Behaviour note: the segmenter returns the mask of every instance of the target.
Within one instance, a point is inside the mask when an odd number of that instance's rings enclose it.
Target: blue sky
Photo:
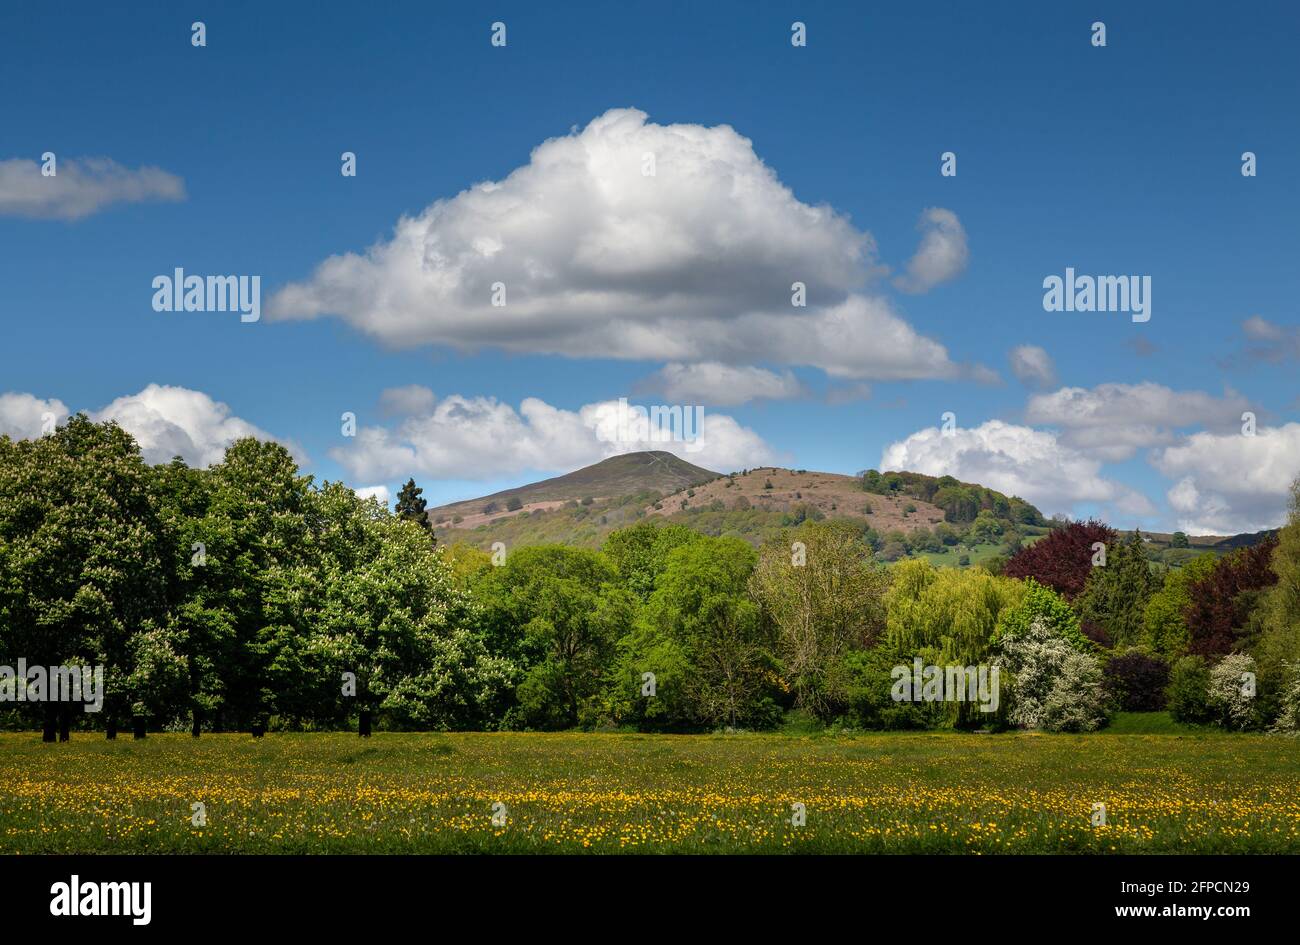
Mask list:
[[[601,403],[699,404],[715,422],[703,452],[681,454],[716,468],[768,463],[852,473],[887,458],[1023,494],[1050,512],[1101,513],[1117,524],[1223,533],[1278,524],[1300,456],[1297,222],[1300,218],[1297,34],[1300,13],[1293,4],[1098,3],[894,4],[748,2],[699,4],[385,4],[374,10],[347,5],[238,3],[23,6],[0,11],[0,272],[6,328],[0,370],[0,432],[27,436],[46,405],[116,417],[156,454],[178,449],[198,463],[248,427],[291,443],[316,476],[393,489],[412,474],[435,502],[465,497],[581,465],[622,446],[596,438]],[[252,325],[229,313],[154,312],[151,279],[181,266],[189,273],[261,275],[264,317]],[[1136,324],[1123,312],[1045,312],[1043,278],[1066,271],[1151,276],[1152,320]],[[622,199],[624,160],[639,157],[648,142],[665,141],[655,200]],[[560,159],[481,199],[457,195],[484,181],[503,182],[551,138]],[[466,300],[499,264],[515,294],[499,314]],[[427,262],[363,255],[389,243],[406,215]],[[810,309],[755,298],[807,269]],[[62,189],[31,204],[45,151],[57,154]],[[843,346],[796,326],[825,315],[855,340]],[[321,282],[316,267],[346,253],[364,256]],[[1013,370],[1009,352],[1026,345],[1037,373]],[[672,153],[678,126],[696,129],[692,147]],[[341,436],[342,412],[356,413],[360,435]],[[357,176],[340,175],[341,152],[357,154]],[[940,176],[942,152],[956,152],[957,176]],[[807,46],[791,46],[791,22],[806,23]],[[192,21],[206,23],[207,46],[191,46]],[[1258,176],[1241,175],[1242,152],[1256,153]],[[506,47],[490,44],[492,22],[506,23]],[[1091,45],[1092,22],[1106,23],[1106,47]],[[1256,436],[1242,436],[1240,414],[1257,414]],[[665,387],[666,363],[692,382]],[[956,436],[935,430],[951,410]]]

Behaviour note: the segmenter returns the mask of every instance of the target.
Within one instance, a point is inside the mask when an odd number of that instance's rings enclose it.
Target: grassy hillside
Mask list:
[[[430,510],[439,540],[445,543],[463,542],[486,549],[499,540],[510,547],[553,542],[597,548],[609,532],[646,517],[683,524],[704,534],[735,536],[757,544],[808,518],[852,520],[876,545],[883,545],[887,535],[904,535],[945,523],[944,511],[927,502],[904,495],[869,495],[857,477],[768,466],[721,476],[662,453],[639,453],[615,458],[556,479]],[[510,509],[512,499],[520,505]]]
[[[482,525],[499,526],[502,520],[565,508],[581,508],[590,513],[596,507],[603,511],[624,506],[630,497],[639,496],[642,505],[660,495],[715,478],[720,474],[692,464],[664,451],[643,451],[615,456],[567,474],[474,499],[439,506],[428,510],[429,520],[440,530],[473,530]],[[584,533],[586,529],[579,527],[590,515],[570,516],[574,533]],[[537,530],[523,529],[531,534]]]
[[[920,555],[939,565],[978,565],[1042,538],[1052,526],[1037,508],[1025,501],[976,484],[915,473],[866,471],[859,476],[771,467],[720,474],[692,464],[664,451],[622,454],[563,476],[428,510],[440,544],[465,543],[486,550],[498,541],[510,548],[546,543],[598,548],[610,532],[645,518],[682,524],[704,534],[734,536],[756,545],[807,519],[851,521],[885,561]],[[1268,535],[1190,537],[1187,547],[1173,547],[1174,535],[1147,534],[1149,556],[1157,567],[1178,567],[1200,553],[1222,554]]]
[[[926,502],[900,495],[874,496],[865,493],[858,478],[838,474],[765,467],[721,477],[695,488],[683,489],[666,496],[649,514],[667,517],[683,512],[760,510],[788,513],[859,520],[882,533],[896,529],[908,532],[925,525],[934,525],[944,521],[944,511]]]

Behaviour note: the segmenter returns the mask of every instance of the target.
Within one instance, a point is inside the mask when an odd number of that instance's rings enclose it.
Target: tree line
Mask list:
[[[917,558],[886,566],[852,523],[808,520],[755,548],[737,537],[702,535],[680,525],[642,521],[609,535],[600,551],[546,544],[490,554],[465,545],[437,546],[418,486],[408,481],[393,510],[336,482],[315,483],[279,444],[240,439],[210,468],[147,464],[125,430],[78,415],[40,440],[0,440],[0,664],[104,665],[104,709],[90,715],[65,704],[13,702],[0,725],[42,728],[48,740],[76,728],[185,731],[385,729],[436,730],[615,728],[681,732],[777,726],[791,709],[802,709],[824,724],[871,728],[925,727],[1095,729],[1112,709],[1170,708],[1181,718],[1247,728],[1294,729],[1300,705],[1300,490],[1278,539],[1224,557],[1200,556],[1165,575],[1152,571],[1138,535],[1121,536],[1100,522],[1068,522],[991,568],[936,568]],[[996,665],[1004,690],[995,713],[963,701],[899,701],[891,694],[894,669],[919,657],[928,665]],[[1259,683],[1246,704],[1232,685],[1246,673]]]

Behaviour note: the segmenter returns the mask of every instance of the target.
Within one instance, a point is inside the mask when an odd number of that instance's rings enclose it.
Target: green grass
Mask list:
[[[1111,714],[1108,726],[1102,730],[1102,734],[1147,735],[1203,734],[1216,732],[1214,726],[1203,726],[1181,723],[1174,720],[1168,711],[1160,712],[1116,712]]]
[[[78,735],[68,744],[42,744],[34,733],[0,733],[0,853],[359,852],[1241,852],[1300,852],[1300,756],[1295,741],[1258,735],[967,735],[961,734],[660,736],[632,734],[378,734],[367,741],[348,734],[274,734],[266,737],[153,735],[143,742]],[[207,826],[192,825],[193,803],[206,805]],[[806,825],[790,824],[794,804],[806,806]],[[1106,805],[1106,825],[1090,823],[1094,804]],[[492,825],[493,805],[504,804],[505,824]]]
[[[987,560],[994,557],[1007,554],[1006,548],[1001,545],[980,544],[961,551],[951,547],[942,552],[923,552],[914,556],[924,558],[936,566],[949,566],[956,567],[962,555],[968,555],[972,566],[978,565]]]

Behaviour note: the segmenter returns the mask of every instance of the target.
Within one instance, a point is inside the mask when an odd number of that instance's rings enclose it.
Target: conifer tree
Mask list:
[[[426,510],[427,502],[422,496],[422,489],[417,486],[411,477],[399,492],[395,510],[398,517],[414,521],[427,531],[432,531]]]

